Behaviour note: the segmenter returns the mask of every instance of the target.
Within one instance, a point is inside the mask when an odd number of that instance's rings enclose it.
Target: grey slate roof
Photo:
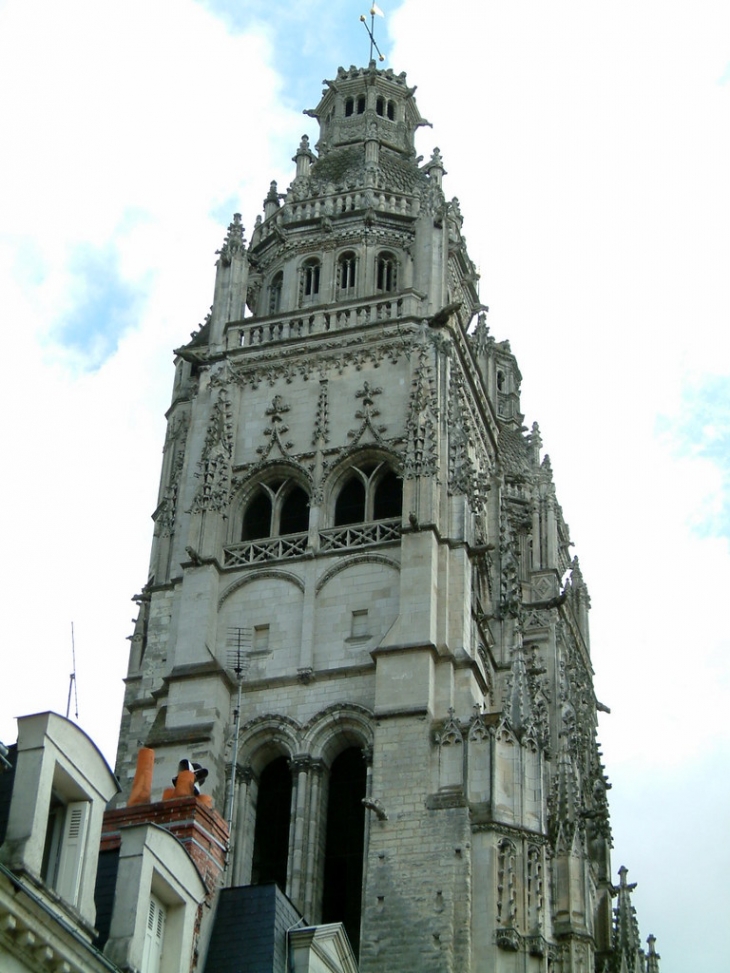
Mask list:
[[[274,883],[257,886],[249,886],[223,889],[220,893],[206,961],[205,973],[285,973],[287,930],[296,925],[301,916],[289,900]]]

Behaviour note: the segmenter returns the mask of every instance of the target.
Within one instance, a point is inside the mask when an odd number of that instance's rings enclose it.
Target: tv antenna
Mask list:
[[[73,671],[70,673],[66,712],[66,718],[69,719],[72,691],[74,696],[75,712],[75,718],[77,722],[79,717],[78,708],[78,704],[76,676],[75,642],[74,635],[74,624],[72,620],[71,625],[72,661],[72,665]]]
[[[373,50],[375,49],[378,54],[378,60],[382,62],[385,60],[385,56],[381,53],[374,36],[375,16],[377,15],[381,17],[385,16],[382,10],[378,7],[376,3],[372,3],[370,10],[370,14],[371,22],[369,28],[365,14],[360,16],[360,20],[363,24],[369,36],[370,42],[370,51],[369,60],[373,62]]]
[[[251,628],[235,627],[228,630],[227,668],[235,674],[237,685],[237,698],[234,713],[234,730],[229,777],[226,798],[225,817],[228,824],[229,834],[232,828],[233,808],[238,751],[243,677],[249,666],[249,656],[252,645],[252,633]]]

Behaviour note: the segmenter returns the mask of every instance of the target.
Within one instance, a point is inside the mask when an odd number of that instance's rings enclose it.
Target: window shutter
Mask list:
[[[55,883],[56,892],[63,898],[75,906],[78,899],[90,806],[89,802],[74,802],[68,804],[66,808],[59,860],[57,879]]]
[[[166,911],[164,905],[152,894],[149,902],[142,961],[142,973],[159,973],[163,942],[166,917]]]

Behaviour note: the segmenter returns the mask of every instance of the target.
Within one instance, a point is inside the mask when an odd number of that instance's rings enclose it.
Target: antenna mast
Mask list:
[[[72,663],[73,671],[70,673],[66,712],[66,718],[69,718],[72,691],[73,691],[75,707],[75,718],[78,722],[79,713],[78,712],[78,702],[76,680],[76,666],[75,651],[74,624],[72,620],[71,625],[72,659]]]
[[[236,770],[237,764],[240,722],[243,676],[249,665],[249,661],[246,657],[250,651],[252,640],[251,629],[240,628],[229,628],[228,641],[229,649],[228,654],[228,668],[234,671],[237,684],[237,698],[234,713],[234,730],[229,778],[227,787],[225,815],[230,834],[232,828]]]

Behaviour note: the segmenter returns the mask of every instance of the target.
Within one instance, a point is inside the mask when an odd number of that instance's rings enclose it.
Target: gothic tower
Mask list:
[[[209,768],[208,788],[233,822],[227,884],[278,883],[309,923],[343,920],[363,971],[584,971],[599,969],[612,954],[610,836],[604,773],[595,739],[597,702],[593,690],[588,627],[589,595],[576,560],[536,424],[526,433],[520,408],[520,371],[508,343],[491,337],[464,238],[458,200],[445,198],[439,149],[425,164],[415,155],[414,133],[424,122],[405,76],[371,66],[339,71],[310,115],[320,127],[314,151],[305,135],[294,157],[296,172],[285,194],[273,182],[248,243],[237,213],[218,254],[214,301],[206,323],[177,353],[149,575],[132,643],[117,770],[127,793],[139,744],[155,748],[163,783],[183,755]],[[239,680],[241,704],[238,733],[234,732]]]

